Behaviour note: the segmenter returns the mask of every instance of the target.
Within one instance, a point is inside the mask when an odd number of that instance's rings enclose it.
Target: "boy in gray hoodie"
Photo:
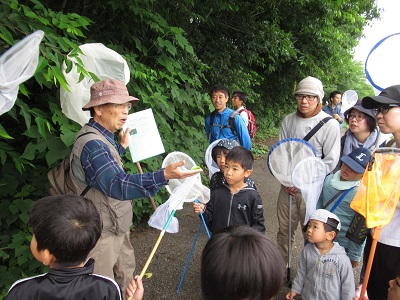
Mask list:
[[[297,294],[301,294],[302,299],[314,299],[351,300],[355,294],[355,290],[354,277],[350,261],[343,247],[333,241],[341,227],[339,218],[335,214],[323,209],[318,209],[312,214],[308,223],[307,234],[308,245],[307,243],[302,252],[296,276],[290,292],[286,295],[286,299],[293,300]]]

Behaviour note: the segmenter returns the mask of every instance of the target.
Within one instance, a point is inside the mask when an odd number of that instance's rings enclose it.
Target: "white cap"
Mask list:
[[[331,226],[339,231],[340,231],[341,227],[341,223],[339,218],[334,214],[324,209],[318,209],[313,212],[310,218],[310,220],[317,220],[322,222]],[[330,221],[329,218],[334,219],[339,222],[336,225],[335,222]]]

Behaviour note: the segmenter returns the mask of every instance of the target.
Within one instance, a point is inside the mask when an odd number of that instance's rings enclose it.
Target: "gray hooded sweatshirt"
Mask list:
[[[302,299],[311,300],[352,300],[355,295],[355,287],[353,271],[350,261],[343,247],[334,241],[334,245],[327,254],[321,255],[316,245],[310,243],[305,246],[302,252],[296,276],[291,290],[298,294],[301,294]]]

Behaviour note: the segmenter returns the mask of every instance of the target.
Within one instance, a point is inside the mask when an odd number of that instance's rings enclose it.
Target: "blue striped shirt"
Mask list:
[[[165,178],[163,170],[159,170],[151,173],[137,174],[127,174],[118,164],[113,157],[107,144],[100,140],[95,139],[86,143],[82,151],[80,159],[85,175],[85,182],[110,197],[121,200],[130,200],[142,197],[150,197],[156,193],[159,189],[168,183]],[[91,118],[88,125],[100,131],[106,138],[117,150],[121,157],[126,152],[125,148],[116,142],[114,134],[110,132]]]

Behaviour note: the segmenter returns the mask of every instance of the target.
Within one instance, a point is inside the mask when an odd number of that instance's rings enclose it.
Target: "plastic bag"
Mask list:
[[[16,100],[19,89],[19,85],[33,76],[37,68],[39,57],[39,46],[45,32],[38,30],[29,35],[17,43],[1,55],[0,60],[0,115],[10,110],[13,106]]]
[[[100,80],[109,79],[115,79],[127,84],[130,79],[130,72],[127,63],[123,57],[113,50],[108,48],[100,43],[90,43],[79,46],[84,54],[79,56],[83,63],[86,70],[95,74]],[[69,59],[74,63],[70,73],[66,73],[67,65],[63,62],[62,70],[68,84],[70,92],[60,87],[60,100],[63,113],[70,119],[78,123],[82,126],[87,123],[90,117],[90,111],[82,111],[82,107],[90,101],[90,88],[94,82],[91,78],[86,77],[79,83],[79,74],[77,70],[75,57]]]

